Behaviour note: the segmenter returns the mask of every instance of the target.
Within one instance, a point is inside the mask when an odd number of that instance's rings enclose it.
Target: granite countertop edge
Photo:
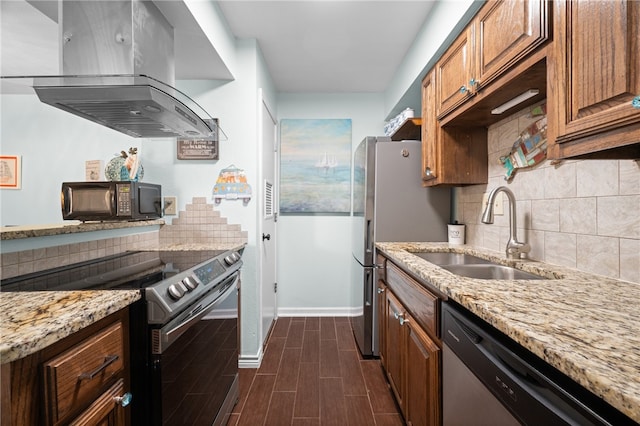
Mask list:
[[[634,420],[640,423],[640,335],[635,327],[638,311],[634,301],[640,300],[640,285],[564,267],[534,261],[506,259],[505,254],[472,246],[417,242],[403,243],[380,242],[375,245],[384,254],[431,288],[460,304],[560,371]],[[460,277],[411,253],[445,251],[473,255],[549,278],[545,280],[482,280]]]
[[[158,225],[165,225],[164,219],[156,219],[154,220],[126,221],[85,222],[72,221],[67,223],[36,225],[10,226],[0,227],[0,240],[4,241],[38,237],[42,237],[98,231],[131,228]]]
[[[31,292],[0,292],[0,363],[4,364],[30,355],[132,304],[141,298],[140,290],[98,290],[94,291],[53,291]]]

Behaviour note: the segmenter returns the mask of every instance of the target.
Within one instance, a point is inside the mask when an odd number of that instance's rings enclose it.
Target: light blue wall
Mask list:
[[[50,224],[62,223],[60,204],[60,188],[63,181],[85,181],[85,160],[102,160],[105,164],[122,150],[127,150],[132,146],[140,146],[136,139],[77,117],[40,102],[35,94],[30,95],[2,95],[0,99],[1,107],[0,150],[3,155],[20,155],[22,162],[22,187],[18,190],[1,189],[0,194],[1,211],[0,225]],[[145,181],[154,182],[159,175],[156,167],[150,162],[145,162]]]
[[[279,315],[343,315],[351,313],[352,309],[350,291],[351,269],[351,237],[350,218],[346,216],[281,216],[278,223],[278,288],[277,301]],[[348,118],[352,120],[352,145],[353,149],[366,136],[381,135],[384,123],[384,100],[382,94],[280,94],[278,98],[278,110],[279,120],[295,118]]]

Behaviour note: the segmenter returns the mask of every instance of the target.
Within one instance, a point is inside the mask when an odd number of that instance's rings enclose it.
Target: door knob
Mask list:
[[[263,242],[265,240],[270,240],[271,237],[270,234],[264,234],[263,232],[262,237]]]

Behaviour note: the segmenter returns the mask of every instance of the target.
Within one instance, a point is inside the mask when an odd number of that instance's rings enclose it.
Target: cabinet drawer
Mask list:
[[[45,400],[48,423],[54,424],[72,412],[97,398],[102,392],[124,368],[124,332],[122,323],[118,321],[77,344],[61,354],[44,363]]]
[[[387,285],[398,298],[408,312],[431,336],[438,337],[438,297],[427,290],[412,278],[391,262],[387,262]]]

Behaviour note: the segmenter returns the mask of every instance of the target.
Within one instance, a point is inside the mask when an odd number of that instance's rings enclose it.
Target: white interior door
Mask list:
[[[262,341],[264,345],[270,329],[276,317],[276,291],[277,287],[276,266],[276,237],[277,205],[276,201],[277,155],[277,122],[265,101],[260,90],[260,108],[262,163],[262,187],[261,230],[261,316],[261,327]]]

